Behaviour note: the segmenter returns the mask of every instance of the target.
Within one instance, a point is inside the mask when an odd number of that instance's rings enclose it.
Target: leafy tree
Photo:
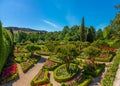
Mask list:
[[[90,46],[88,47],[83,49],[84,53],[89,56],[89,59],[92,66],[93,67],[95,68],[95,64],[94,60],[95,62],[95,57],[100,54],[100,49],[97,48],[92,46]]]
[[[95,40],[96,36],[96,31],[94,27],[92,26],[90,26],[90,28],[92,36],[93,42]]]
[[[87,32],[87,41],[89,42],[93,42],[93,35],[91,29],[88,29]]]
[[[55,52],[58,56],[58,58],[59,58],[65,62],[66,66],[66,69],[68,73],[69,71],[70,61],[74,59],[74,56],[76,56],[76,49],[74,45],[73,44],[69,44],[67,45],[60,45],[56,47]]]
[[[23,32],[18,32],[18,38],[17,42],[22,43],[20,42],[25,42],[27,39],[27,33]]]
[[[98,29],[97,33],[96,34],[96,39],[103,39],[103,33],[102,29]]]
[[[103,40],[97,40],[95,41],[94,41],[91,45],[98,48],[102,49],[103,46],[108,46],[108,44]]]
[[[28,44],[26,47],[26,48],[30,53],[31,51],[31,57],[33,57],[35,53],[36,50],[40,50],[40,47],[38,45],[32,44]]]
[[[105,39],[109,39],[113,37],[112,36],[113,32],[114,32],[110,26],[109,26],[105,27],[105,28],[103,32],[103,36]]]
[[[115,6],[115,9],[120,9],[120,4],[119,4]]]

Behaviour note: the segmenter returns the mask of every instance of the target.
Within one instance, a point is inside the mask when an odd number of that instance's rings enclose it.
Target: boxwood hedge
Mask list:
[[[61,70],[60,69],[64,67],[65,68],[65,65],[67,64],[64,64],[56,68],[53,73],[54,79],[59,82],[63,82],[71,79],[77,74],[78,70],[78,66],[76,64],[70,63],[70,68],[73,68],[72,66],[74,66],[74,69],[73,70],[75,71],[73,72],[72,73],[68,75],[63,77],[64,76],[60,77],[62,76],[57,76],[59,70],[60,72]],[[66,70],[66,69],[63,69],[65,70]],[[61,73],[60,75],[62,75]],[[63,72],[64,71],[62,71],[62,72]],[[66,71],[66,72],[67,72],[68,71]]]
[[[31,86],[37,86],[36,82],[37,83],[43,84],[42,85],[50,82],[49,79],[48,75],[49,73],[47,70],[41,69],[40,70],[36,76],[35,76],[31,82]],[[45,71],[44,76],[44,78],[40,79],[37,80],[38,75],[44,70]],[[52,86],[52,84],[47,85],[50,86]]]

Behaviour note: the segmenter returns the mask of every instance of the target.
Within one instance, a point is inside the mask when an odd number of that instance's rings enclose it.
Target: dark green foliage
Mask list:
[[[89,42],[93,42],[93,36],[90,28],[89,30],[88,28],[87,33],[87,41]]]
[[[96,39],[103,39],[103,33],[102,29],[98,29],[96,33]]]
[[[11,52],[13,44],[13,38],[11,33],[7,30],[3,28],[2,29],[2,24],[0,21],[0,74],[3,67],[8,56]]]
[[[90,76],[96,77],[102,72],[105,67],[105,64],[98,64],[94,70],[95,71],[91,71],[91,68],[89,67],[93,67],[89,65],[84,68],[84,72],[83,73],[87,75],[92,75]]]
[[[80,31],[80,41],[82,42],[86,41],[86,32],[84,22],[84,18],[83,16],[81,26],[79,27]]]
[[[88,85],[92,82],[92,78],[93,77],[89,76],[84,75],[83,79],[84,77],[84,80],[80,82],[78,86],[90,86]]]

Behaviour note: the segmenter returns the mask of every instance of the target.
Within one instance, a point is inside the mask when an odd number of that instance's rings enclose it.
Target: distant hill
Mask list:
[[[47,31],[43,30],[35,30],[30,28],[26,28],[16,27],[4,27],[9,30],[12,29],[13,29],[13,33],[18,33],[18,31],[22,31],[28,33],[47,33]]]

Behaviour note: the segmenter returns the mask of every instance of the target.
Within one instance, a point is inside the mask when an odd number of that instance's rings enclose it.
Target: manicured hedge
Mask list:
[[[90,76],[86,76],[84,80],[81,82],[80,82],[78,86],[87,86],[91,83],[92,79],[92,77]]]
[[[115,77],[118,67],[118,66],[120,62],[120,51],[117,55],[116,57],[115,55],[115,57],[112,64],[109,65],[107,70],[104,75],[104,76],[101,81],[101,85],[104,86],[113,86],[113,84]]]
[[[86,69],[82,72],[85,74],[90,75],[94,77],[98,76],[103,70],[105,68],[105,64],[101,64],[97,65],[95,70],[94,71],[90,71]]]
[[[24,66],[24,62],[20,63],[20,64],[24,73],[28,71],[30,68],[34,66],[35,65],[31,62],[26,66]]]
[[[63,82],[71,79],[77,74],[78,70],[78,66],[75,64],[71,63],[70,66],[74,66],[75,68],[73,73],[68,75],[69,76],[63,76],[65,77],[61,76],[63,77],[57,76],[57,71],[62,71],[60,70],[63,66],[64,68],[66,64],[64,64],[56,68],[53,73],[54,79],[59,82]],[[66,70],[66,72],[67,72],[67,71]]]
[[[70,80],[72,81],[63,82],[62,81],[61,86],[87,86],[91,83],[92,79],[92,77],[90,76],[83,75],[82,74],[81,79],[79,82],[77,78],[75,79]]]
[[[40,83],[42,85],[46,84],[50,82],[49,79],[48,74],[50,73],[46,70],[43,71],[45,71],[44,76],[44,78],[40,79],[37,80],[38,75],[42,72],[42,69],[40,69],[40,70],[36,76],[35,76],[31,82],[31,86],[39,86],[35,83]],[[52,86],[52,84],[47,85],[50,86]]]
[[[58,61],[58,58],[53,56],[54,57],[49,57],[48,60],[61,64],[64,63],[63,61],[59,59]]]
[[[3,28],[2,29],[2,24],[0,21],[0,74],[1,72],[1,71],[4,65],[9,54],[11,53],[13,44],[13,37],[11,33],[7,30]]]
[[[114,55],[110,54],[109,57],[103,58],[95,58],[96,61],[106,62],[110,62],[112,60],[113,56]]]

